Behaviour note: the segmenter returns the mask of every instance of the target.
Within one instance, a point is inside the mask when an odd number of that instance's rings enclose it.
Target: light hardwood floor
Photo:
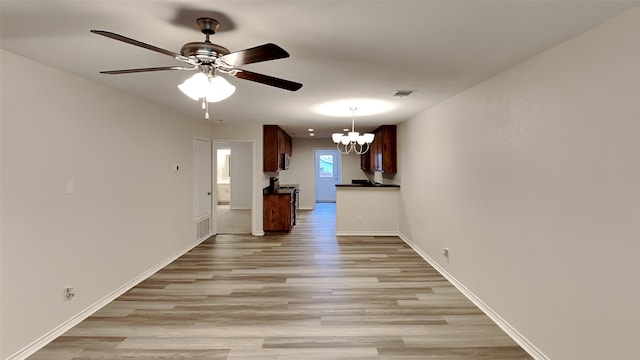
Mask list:
[[[229,204],[216,206],[217,226],[217,234],[251,234],[252,229],[251,226],[251,209],[231,209]]]
[[[219,235],[209,239],[108,305],[33,355],[30,359],[287,359],[532,359],[486,316],[398,237],[335,237],[335,207],[331,204],[319,204],[314,211],[301,212],[297,224],[290,234],[269,234],[263,237],[236,235]]]

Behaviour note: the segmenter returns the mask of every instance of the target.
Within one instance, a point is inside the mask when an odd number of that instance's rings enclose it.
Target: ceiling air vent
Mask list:
[[[414,93],[417,90],[396,90],[396,92],[394,95],[394,96],[399,97],[405,97],[410,95]]]

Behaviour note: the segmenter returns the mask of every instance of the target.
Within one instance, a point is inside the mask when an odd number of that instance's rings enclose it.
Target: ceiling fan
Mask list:
[[[251,81],[292,91],[298,91],[303,84],[238,68],[238,66],[290,57],[289,53],[274,43],[268,43],[251,48],[234,52],[230,52],[227,48],[210,42],[209,37],[215,33],[219,25],[218,21],[212,18],[203,17],[197,19],[197,23],[206,38],[204,42],[191,42],[183,45],[181,49],[180,54],[138,41],[112,32],[100,30],[91,30],[91,32],[153,51],[162,54],[167,55],[187,64],[187,66],[171,66],[100,71],[104,74],[123,74],[143,72],[174,70],[184,70],[193,71],[197,70],[211,78],[216,77],[216,73],[223,73],[234,77]]]

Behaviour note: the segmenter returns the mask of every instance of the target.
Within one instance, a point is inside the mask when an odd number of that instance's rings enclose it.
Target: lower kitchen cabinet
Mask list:
[[[290,231],[295,221],[295,208],[294,195],[292,192],[282,193],[274,193],[264,194],[263,199],[263,226],[265,231]]]

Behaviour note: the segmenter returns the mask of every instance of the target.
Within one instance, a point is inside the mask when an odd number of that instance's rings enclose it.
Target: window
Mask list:
[[[333,166],[334,166],[333,162],[334,160],[333,155],[320,155],[319,158],[319,177],[333,177],[334,170]]]

